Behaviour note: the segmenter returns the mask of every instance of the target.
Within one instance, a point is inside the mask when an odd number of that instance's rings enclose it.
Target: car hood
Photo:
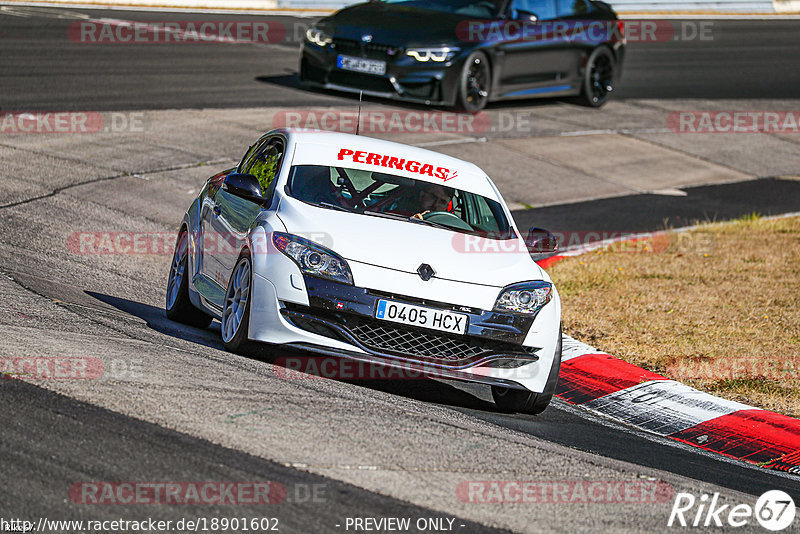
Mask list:
[[[371,2],[364,4],[359,4],[342,10],[320,21],[319,25],[332,32],[335,37],[353,40],[360,42],[365,33],[371,35],[374,43],[406,47],[421,46],[456,45],[460,42],[457,33],[459,23],[473,18],[455,14],[434,12],[428,10],[398,5],[391,5],[380,2]]]
[[[350,262],[359,262],[388,269],[415,274],[422,263],[429,264],[436,272],[435,278],[501,288],[516,282],[535,280],[549,280],[547,274],[533,262],[520,240],[495,241],[414,223],[342,212],[309,205],[288,197],[281,199],[278,215],[289,233],[299,235],[329,248]]]

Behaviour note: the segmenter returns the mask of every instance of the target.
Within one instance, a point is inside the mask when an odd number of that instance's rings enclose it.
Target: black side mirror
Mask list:
[[[535,254],[547,254],[556,253],[559,249],[558,239],[555,235],[548,231],[540,228],[531,228],[525,241],[526,246],[530,253]]]
[[[515,11],[515,20],[519,20],[534,23],[538,22],[539,18],[537,14],[529,11],[517,9]]]
[[[257,178],[250,174],[231,173],[226,177],[222,187],[226,191],[231,194],[259,204],[263,203],[265,200],[262,194],[261,186]]]

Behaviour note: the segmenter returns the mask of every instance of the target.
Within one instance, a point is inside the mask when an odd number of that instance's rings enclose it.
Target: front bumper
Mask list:
[[[279,299],[275,284],[257,273],[254,278],[250,328],[250,336],[252,340],[279,344],[329,356],[345,357],[352,360],[391,367],[430,376],[542,392],[552,364],[558,331],[560,308],[550,303],[539,313],[546,315],[543,321],[529,317],[437,303],[384,293],[310,277],[302,277],[302,285],[307,298],[293,302]],[[468,315],[468,329],[466,335],[460,336],[374,319],[376,304],[381,298],[441,309],[447,309]]]
[[[355,93],[362,92],[366,95],[436,105],[452,106],[456,102],[458,82],[463,62],[463,53],[449,61],[438,64],[417,62],[410,57],[401,55],[401,50],[391,57],[381,50],[365,52],[342,43],[321,47],[304,43],[301,56],[300,77],[302,82],[329,89]],[[340,54],[386,61],[387,69],[384,75],[367,74],[338,69],[336,57]]]

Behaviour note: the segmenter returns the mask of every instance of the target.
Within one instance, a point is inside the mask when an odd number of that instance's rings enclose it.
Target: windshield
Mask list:
[[[484,18],[493,18],[498,17],[505,0],[397,0],[382,0],[387,4],[391,4],[456,14],[467,17]]]
[[[472,234],[495,239],[511,239],[516,237],[499,202],[471,193],[445,186],[379,172],[315,165],[292,166],[286,192],[293,198],[319,207],[371,216],[390,218],[417,224],[427,224],[453,231]]]

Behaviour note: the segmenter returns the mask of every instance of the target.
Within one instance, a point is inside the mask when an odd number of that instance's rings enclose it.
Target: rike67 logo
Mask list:
[[[715,493],[711,496],[704,494],[697,498],[689,493],[677,493],[669,519],[668,526],[695,527],[732,527],[737,528],[752,524],[753,518],[762,527],[771,531],[781,531],[789,527],[793,524],[796,514],[795,503],[791,496],[781,490],[772,490],[766,492],[758,498],[754,506],[747,504],[720,504],[720,493]]]

